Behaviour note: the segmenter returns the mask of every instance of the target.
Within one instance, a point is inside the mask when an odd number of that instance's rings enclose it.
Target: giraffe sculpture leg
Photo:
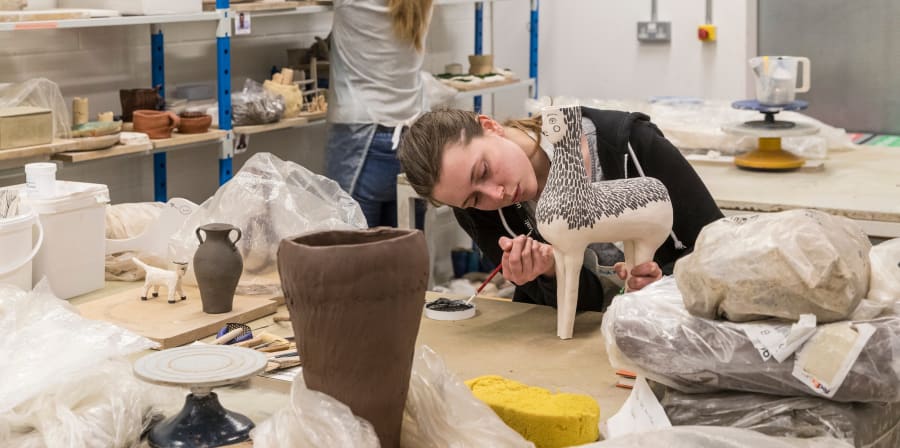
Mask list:
[[[577,309],[580,273],[584,257],[584,247],[580,250],[564,252],[554,248],[554,256],[556,264],[557,286],[557,335],[562,339],[571,339],[573,335],[575,315]]]

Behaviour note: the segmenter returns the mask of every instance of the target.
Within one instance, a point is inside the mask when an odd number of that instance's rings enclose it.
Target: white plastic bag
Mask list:
[[[61,382],[42,390],[40,394],[18,405],[10,411],[0,414],[0,439],[5,447],[28,448],[58,447],[63,448],[118,447],[140,447],[140,436],[153,420],[156,410],[184,400],[184,392],[177,389],[153,386],[134,377],[131,363],[125,359],[107,360],[65,376]]]
[[[65,381],[68,376],[96,366],[99,362],[111,358],[124,356],[154,347],[156,343],[125,329],[106,322],[90,320],[80,316],[71,305],[53,295],[46,280],[42,280],[30,293],[8,285],[0,285],[0,328],[4,328],[4,335],[0,340],[0,379],[0,413],[7,411],[47,389]]]
[[[418,349],[414,359],[401,436],[401,446],[405,448],[472,448],[489,446],[493,448],[533,448],[533,444],[505,425],[489,407],[474,396],[469,389],[450,372],[437,354],[426,345]],[[379,442],[371,425],[363,419],[354,416],[348,407],[328,395],[307,389],[300,373],[292,384],[291,407],[279,411],[269,419],[259,424],[251,435],[256,448],[323,447],[352,447],[356,448],[379,447]]]
[[[172,260],[191,261],[199,244],[195,231],[201,225],[218,222],[234,225],[242,231],[242,237],[236,244],[243,258],[243,272],[238,285],[238,294],[271,294],[280,291],[276,262],[278,245],[283,238],[312,231],[340,229],[358,229],[368,227],[359,204],[334,181],[311,171],[295,163],[282,160],[270,153],[256,153],[248,160],[232,179],[222,186],[191,215],[171,239]],[[197,284],[192,265],[183,280],[188,284]]]
[[[0,415],[0,445],[28,447],[117,447],[135,445],[147,421],[149,408],[172,401],[171,389],[158,388],[139,381],[132,375],[131,364],[123,357],[157,345],[152,341],[112,324],[83,318],[66,302],[57,298],[50,292],[46,281],[41,281],[30,293],[7,285],[0,285],[0,325],[6,331],[0,342]],[[183,393],[173,396],[177,403],[183,399]]]
[[[376,448],[380,446],[376,433],[370,423],[363,419],[355,416],[347,406],[327,394],[308,389],[301,372],[296,375],[291,388],[291,406],[279,410],[268,419],[258,424],[251,433],[254,448],[334,447]]]
[[[870,284],[867,298],[881,303],[887,306],[891,306],[900,301],[900,237],[880,243],[873,247],[869,253],[871,264]]]
[[[402,428],[401,445],[407,448],[457,448],[489,446],[495,448],[533,447],[534,445],[508,426],[484,403],[476,398],[467,386],[455,377],[436,352],[427,346],[422,346],[417,351],[414,361]]]
[[[759,349],[754,346],[746,331],[747,325],[758,325],[763,322],[739,323],[706,319],[689,314],[674,279],[667,277],[638,291],[616,297],[603,315],[602,334],[612,368],[629,370],[686,393],[699,393],[727,390],[754,392],[785,396],[818,395],[811,388],[793,376],[794,356],[780,363],[773,358],[763,361]],[[900,402],[900,358],[894,354],[900,353],[900,315],[853,323],[870,325],[876,328],[832,400],[843,402]],[[772,320],[773,323],[788,323],[783,320]]]
[[[144,232],[149,224],[153,223],[158,217],[165,204],[158,202],[148,203],[126,203],[111,205],[106,208],[106,239],[122,239],[133,238]],[[105,280],[132,281],[142,280],[146,273],[131,260],[136,256],[146,263],[162,268],[168,268],[168,264],[165,260],[131,251],[113,254],[106,254],[105,267]]]
[[[689,312],[701,317],[742,321],[773,317],[795,320],[802,314],[814,314],[820,323],[847,319],[868,291],[869,255],[871,244],[859,225],[849,219],[813,210],[791,210],[786,212],[730,216],[711,223],[703,228],[697,238],[693,252],[679,259],[675,265],[674,274]]]
[[[808,439],[773,437],[746,429],[704,426],[680,426],[665,429],[631,434],[613,439],[580,446],[582,448],[624,448],[647,447],[684,448],[845,448],[853,448],[853,446],[841,440],[827,437],[812,438]]]

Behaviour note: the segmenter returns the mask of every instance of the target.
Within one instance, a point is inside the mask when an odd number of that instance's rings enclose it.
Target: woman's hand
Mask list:
[[[555,276],[555,265],[552,246],[536,241],[532,238],[521,235],[515,238],[501,237],[498,243],[503,253],[501,263],[504,278],[517,285],[521,285],[535,279],[540,275]]]
[[[662,278],[662,272],[657,263],[650,261],[636,266],[632,269],[630,278],[629,279],[625,263],[621,262],[615,264],[614,269],[618,277],[623,280],[627,279],[626,287],[628,291],[634,291],[639,290],[652,283]]]

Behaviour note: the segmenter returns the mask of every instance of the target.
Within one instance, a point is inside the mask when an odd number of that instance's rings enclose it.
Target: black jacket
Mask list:
[[[582,115],[593,122],[597,130],[597,153],[604,180],[625,178],[624,166],[629,142],[646,176],[658,178],[667,188],[673,205],[673,231],[687,249],[677,250],[671,236],[657,251],[654,258],[665,274],[671,274],[675,261],[680,257],[690,252],[702,227],[723,216],[700,178],[678,150],[644,114],[595,109],[582,107]],[[455,216],[461,227],[470,235],[487,258],[497,265],[503,256],[497,242],[501,236],[508,236],[496,211],[485,211],[474,209],[454,209]],[[514,301],[556,306],[556,283],[555,278],[540,277],[517,287],[514,297]],[[605,308],[603,286],[596,276],[582,267],[579,289],[578,309],[600,311]],[[528,234],[526,211],[519,204],[501,209],[510,228],[517,234]],[[629,156],[628,177],[638,177],[638,171]],[[546,243],[535,227],[531,237]]]

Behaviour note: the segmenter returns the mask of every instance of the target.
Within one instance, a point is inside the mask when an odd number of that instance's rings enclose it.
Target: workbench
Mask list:
[[[435,321],[423,317],[416,346],[429,345],[442,359],[460,381],[487,374],[494,374],[555,391],[573,392],[592,396],[599,402],[602,422],[617,412],[630,392],[615,386],[617,378],[609,363],[600,331],[602,313],[584,312],[578,314],[575,321],[574,339],[562,340],[556,336],[556,312],[554,308],[479,297],[475,302],[478,311],[475,317],[461,321]],[[243,387],[219,388],[215,390],[225,408],[247,415],[258,424],[289,403],[290,382],[257,376]],[[247,323],[255,332],[264,331],[281,336],[293,334],[290,322],[274,322],[272,315]],[[136,285],[129,282],[107,282],[105,289],[69,300],[75,306]],[[425,300],[433,300],[439,297],[436,293],[428,292]],[[276,314],[287,315],[287,309],[282,304]],[[173,403],[176,411],[183,403]],[[132,357],[137,359],[149,351]],[[203,339],[210,342],[213,337]]]
[[[855,150],[829,153],[822,169],[785,172],[750,171],[737,168],[734,164],[712,163],[694,160],[690,162],[710,191],[717,204],[727,214],[754,212],[774,212],[802,208],[809,208],[851,218],[860,223],[867,234],[874,237],[889,238],[900,238],[900,148],[869,146],[862,146]]]

